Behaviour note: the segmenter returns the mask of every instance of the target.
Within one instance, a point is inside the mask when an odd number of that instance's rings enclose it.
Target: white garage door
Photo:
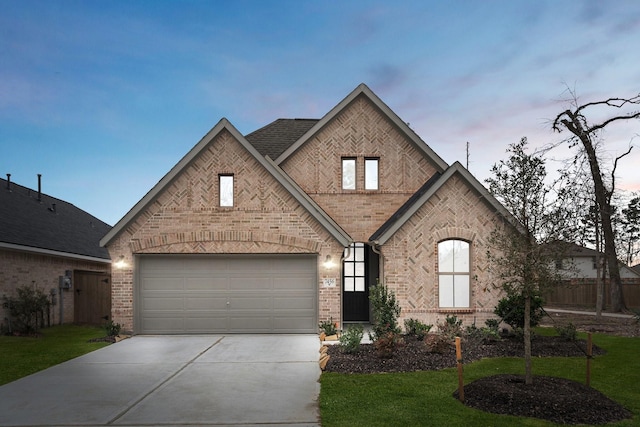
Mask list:
[[[317,257],[306,255],[184,255],[147,255],[139,257],[136,300],[136,332],[145,334],[247,333],[315,333],[317,329]]]

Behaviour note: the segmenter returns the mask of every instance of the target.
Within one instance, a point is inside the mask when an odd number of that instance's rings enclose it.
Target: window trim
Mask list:
[[[448,239],[442,240],[437,243],[436,254],[438,266],[437,270],[438,282],[438,308],[446,310],[470,310],[472,307],[471,295],[472,296],[471,272],[472,268],[472,243],[466,240],[458,238],[452,238]],[[446,242],[461,242],[467,245],[468,256],[467,265],[468,267],[466,271],[456,271],[455,263],[453,265],[453,271],[442,271],[441,266],[441,261],[440,257],[441,253],[441,244]],[[457,277],[466,277],[466,297],[467,305],[456,305],[456,283],[455,279]],[[443,284],[441,278],[452,277],[452,286],[450,298],[453,302],[453,305],[449,306],[442,305],[443,291]]]

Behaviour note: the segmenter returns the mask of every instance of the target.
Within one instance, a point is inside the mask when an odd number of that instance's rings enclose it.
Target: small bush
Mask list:
[[[330,320],[321,322],[319,325],[320,330],[321,330],[328,336],[334,335],[337,334],[337,327],[331,316]]]
[[[29,334],[34,333],[38,331],[38,318],[44,319],[44,312],[49,304],[48,296],[42,290],[28,286],[21,286],[16,289],[17,297],[11,297],[3,296],[3,307],[7,309],[11,318],[9,331],[10,333]]]
[[[362,325],[352,325],[345,331],[342,334],[339,338],[340,344],[343,350],[347,353],[355,353],[359,351],[361,342],[364,334],[364,330]]]
[[[374,341],[374,345],[376,349],[378,357],[385,358],[391,358],[396,349],[404,344],[399,334],[389,331],[387,333],[379,337]]]
[[[443,335],[449,339],[453,339],[457,336],[462,336],[462,319],[458,319],[456,315],[447,315],[444,323],[438,325],[438,334]]]
[[[633,310],[634,321],[636,324],[640,324],[640,309],[635,309],[637,310]]]
[[[524,314],[525,298],[521,295],[511,295],[500,300],[494,311],[494,313],[515,330],[524,328]],[[538,296],[532,296],[531,299],[530,322],[530,326],[533,327],[537,326],[543,315],[543,309],[542,311],[543,302],[542,298]]]
[[[370,338],[374,342],[390,333],[395,334],[400,334],[400,329],[397,320],[400,315],[401,309],[392,290],[389,290],[385,284],[379,282],[376,286],[371,288],[369,298],[372,306],[373,316],[373,332],[369,334]]]
[[[568,341],[576,341],[577,339],[577,331],[576,327],[573,323],[569,322],[566,326],[556,326],[555,329],[562,338]]]
[[[443,354],[449,351],[453,344],[452,339],[445,335],[439,333],[427,334],[424,340],[425,346],[428,352],[435,353]]]
[[[419,320],[411,318],[405,319],[404,323],[405,329],[407,335],[415,337],[419,340],[422,340],[428,334],[432,327],[432,325],[425,324]]]
[[[120,334],[121,326],[119,323],[115,323],[111,320],[110,320],[106,323],[105,328],[108,337],[114,337]]]

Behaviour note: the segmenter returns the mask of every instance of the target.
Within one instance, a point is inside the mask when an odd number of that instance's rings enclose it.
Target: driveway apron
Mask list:
[[[220,425],[319,426],[318,402],[320,370],[318,366],[319,341],[316,335],[229,335],[225,336],[136,336],[0,387],[0,426],[106,426],[141,426]]]

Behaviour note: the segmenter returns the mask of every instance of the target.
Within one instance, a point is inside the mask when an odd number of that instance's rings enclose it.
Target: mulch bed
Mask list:
[[[574,381],[552,377],[534,377],[533,384],[525,385],[523,377],[512,375],[496,375],[481,379],[465,385],[465,405],[489,412],[539,418],[562,424],[585,424],[598,425],[629,418],[633,415],[626,409],[596,390]],[[380,358],[372,344],[362,344],[359,352],[354,354],[344,353],[339,345],[330,346],[327,353],[331,356],[324,371],[354,374],[359,373],[404,372],[452,368],[458,366],[453,345],[443,353],[430,353],[423,342],[406,336],[404,345],[396,350],[392,358]],[[498,341],[488,342],[463,342],[463,362],[468,363],[487,357],[524,357],[524,345],[521,339],[506,338]],[[532,342],[532,357],[586,357],[586,341],[568,341],[560,337],[536,336]],[[593,345],[593,356],[605,354],[605,350]],[[453,394],[457,399],[457,391]]]

